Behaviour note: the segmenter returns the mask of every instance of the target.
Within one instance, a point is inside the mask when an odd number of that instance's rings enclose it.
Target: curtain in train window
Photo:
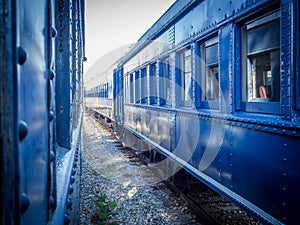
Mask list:
[[[203,51],[205,62],[204,61],[205,66],[204,87],[204,94],[205,92],[204,99],[206,101],[218,101],[219,97],[219,74],[218,53],[218,40],[219,39],[215,38],[208,41],[204,44],[204,51]]]
[[[190,50],[186,50],[180,55],[180,59],[181,65],[180,63],[181,75],[180,81],[181,87],[181,104],[184,106],[190,106],[191,104],[192,82],[191,63],[191,52]]]
[[[280,102],[280,27],[279,12],[276,12],[247,24],[243,29],[243,38],[244,54],[247,58],[243,60],[245,64],[244,68],[246,77],[244,77],[243,98],[245,102]]]

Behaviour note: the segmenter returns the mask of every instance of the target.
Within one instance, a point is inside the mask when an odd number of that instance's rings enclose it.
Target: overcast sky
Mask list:
[[[86,69],[93,65],[94,62],[106,54],[113,50],[136,42],[175,1],[176,0],[86,0],[86,53],[88,60],[86,64]]]

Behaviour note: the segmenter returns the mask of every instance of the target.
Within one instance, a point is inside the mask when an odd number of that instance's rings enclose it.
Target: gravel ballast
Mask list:
[[[120,145],[107,129],[103,128],[96,120],[87,114],[84,115],[83,132],[82,167],[80,207],[80,224],[85,225],[96,223],[93,215],[96,213],[95,199],[96,201],[96,195],[105,195],[108,201],[117,203],[115,210],[118,214],[112,218],[110,222],[127,225],[132,224],[136,225],[151,224],[163,225],[190,224],[190,225],[201,224],[196,222],[196,216],[187,208],[186,203],[176,196],[173,192],[166,188],[165,184],[156,179],[148,167],[137,162],[131,162],[117,146]]]

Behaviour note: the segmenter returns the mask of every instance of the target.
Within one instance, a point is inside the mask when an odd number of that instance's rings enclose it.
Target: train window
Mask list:
[[[105,94],[104,97],[107,98],[108,98],[109,88],[108,83],[105,83],[104,86],[105,90]]]
[[[247,107],[247,103],[245,109],[250,109],[256,111],[268,111],[268,105],[264,110],[261,103],[279,103],[280,99],[280,21],[279,19],[280,13],[276,12],[245,24],[242,30],[243,53],[242,57],[243,65],[243,91],[242,89],[243,102],[248,103],[258,103],[261,105],[257,109],[252,107]],[[275,107],[270,111],[276,112]]]
[[[136,83],[134,83],[135,89],[134,87],[135,95],[135,103],[141,103],[141,84],[140,84],[141,82],[140,75],[139,71],[137,71],[133,74],[135,74],[135,78],[134,82]]]
[[[204,108],[218,109],[219,105],[219,70],[218,57],[219,53],[218,48],[218,38],[214,38],[204,43],[203,48],[203,63],[204,67],[203,69],[204,75],[202,78],[202,87],[204,95],[203,95],[202,99]]]
[[[149,75],[150,81],[149,79],[150,85],[150,104],[157,104],[158,91],[157,84],[158,79],[157,78],[156,67],[156,63],[154,63],[149,65]]]
[[[179,79],[180,77],[180,85],[181,89],[180,94],[180,105],[183,106],[191,106],[192,99],[191,98],[192,84],[192,80],[191,61],[191,51],[189,50],[191,49],[183,51],[180,55],[180,69],[181,73]]]
[[[130,93],[129,97],[129,101],[130,103],[134,103],[134,78],[133,74],[130,74],[129,83],[129,95]]]
[[[171,100],[170,98],[171,94],[170,78],[170,71],[169,58],[165,58],[167,59],[163,59],[160,63],[159,81],[160,105],[169,105],[171,104]]]
[[[141,103],[146,105],[148,96],[147,89],[148,91],[147,86],[147,68],[143,68],[141,71]]]

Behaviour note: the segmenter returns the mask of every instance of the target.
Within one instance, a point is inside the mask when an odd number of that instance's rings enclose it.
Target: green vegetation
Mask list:
[[[96,207],[96,213],[92,215],[92,221],[94,224],[101,225],[118,225],[118,223],[117,222],[112,220],[115,215],[119,214],[115,211],[113,210],[116,208],[117,204],[113,201],[107,201],[106,196],[104,195],[96,195],[96,199],[97,198],[95,201]]]

